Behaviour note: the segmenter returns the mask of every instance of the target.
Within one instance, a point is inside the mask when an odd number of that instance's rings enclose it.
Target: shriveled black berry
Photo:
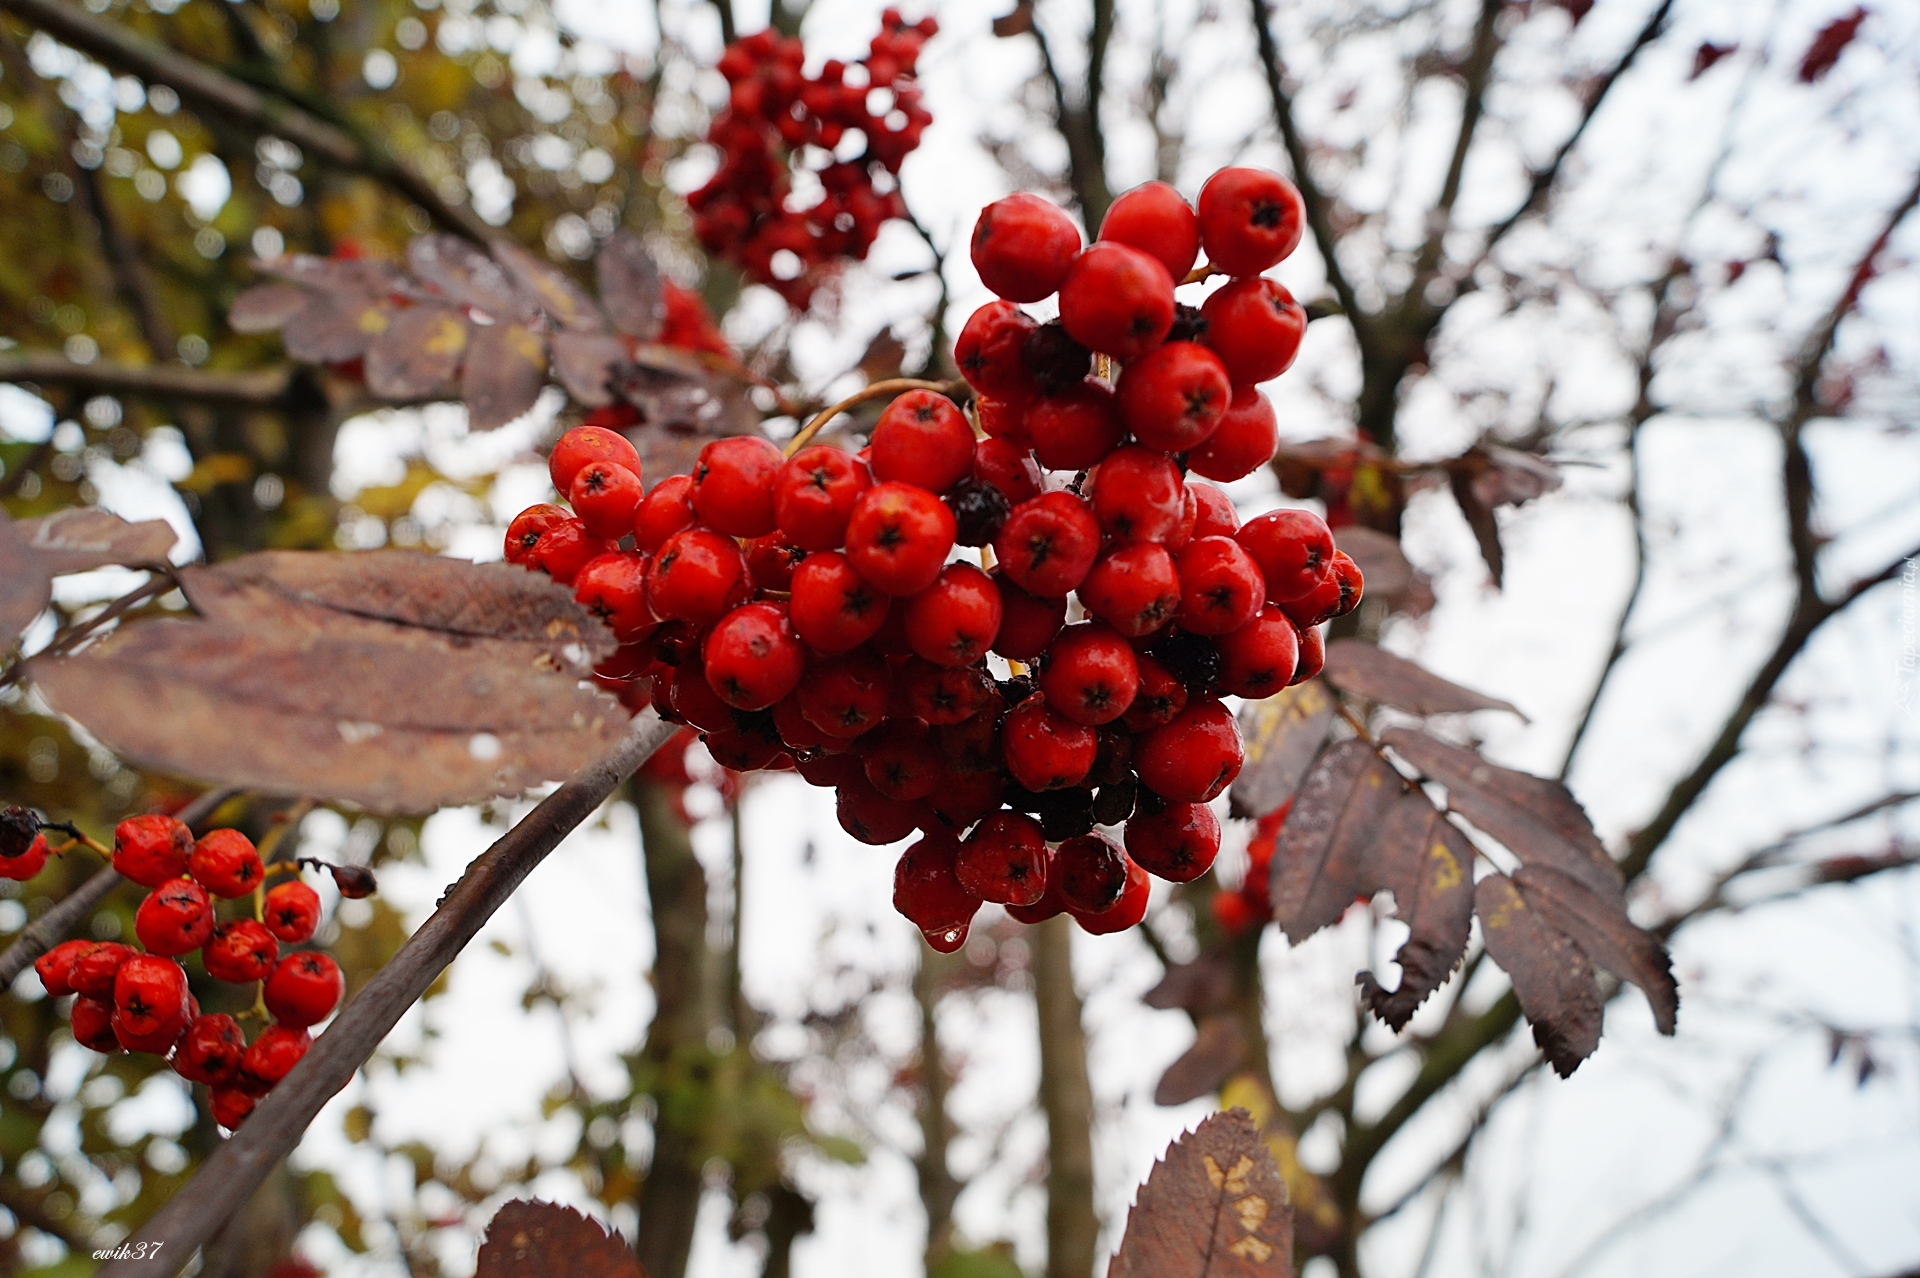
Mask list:
[[[1018,705],[1033,693],[1036,687],[1035,681],[1030,676],[1016,675],[1004,680],[997,680],[996,685],[1005,703],[1010,706]]]
[[[1003,801],[1005,806],[1014,811],[1032,814],[1042,811],[1049,803],[1046,793],[1029,791],[1015,782],[1009,781]]]
[[[329,867],[336,886],[344,898],[359,899],[373,895],[377,890],[377,880],[373,870],[363,865],[335,865]]]
[[[733,708],[730,713],[736,731],[748,738],[784,745],[770,710],[749,711]]]
[[[1074,788],[1046,792],[1036,813],[1046,838],[1051,841],[1063,840],[1091,832],[1094,824],[1093,809],[1094,792],[1088,788]]]
[[[1175,316],[1166,340],[1170,342],[1202,342],[1209,324],[1200,309],[1183,303],[1176,303]]]
[[[1023,359],[1043,395],[1057,395],[1075,386],[1088,375],[1091,367],[1092,352],[1069,336],[1060,321],[1054,320],[1041,325],[1027,338],[1023,348]]]
[[[1090,784],[1098,786],[1112,786],[1130,774],[1133,735],[1118,724],[1112,724],[1099,729],[1096,736],[1096,756],[1087,778]]]
[[[1133,813],[1139,788],[1132,775],[1127,775],[1117,782],[1100,786],[1091,809],[1096,824],[1112,826],[1123,822]]]
[[[979,547],[991,544],[1011,514],[1011,502],[998,487],[985,481],[968,477],[960,480],[949,490],[944,499],[956,519],[956,543],[964,546]]]
[[[29,809],[15,805],[8,805],[0,809],[0,858],[14,859],[27,853],[41,827],[40,817]]]
[[[1207,637],[1176,630],[1149,651],[1158,660],[1195,695],[1209,695],[1216,687],[1222,668],[1222,658],[1215,644]]]

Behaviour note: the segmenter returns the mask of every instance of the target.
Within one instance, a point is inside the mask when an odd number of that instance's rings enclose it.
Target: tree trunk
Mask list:
[[[1074,987],[1071,957],[1072,921],[1062,914],[1029,930],[1038,1017],[1041,1064],[1040,1102],[1049,1124],[1048,1208],[1047,1213],[1048,1254],[1046,1278],[1092,1278],[1098,1228],[1094,1207],[1094,1175],[1091,1143],[1092,1103],[1081,1002]]]
[[[920,1063],[923,1086],[920,1115],[923,1149],[916,1163],[919,1190],[928,1222],[924,1258],[925,1268],[931,1272],[952,1249],[952,1210],[960,1188],[949,1168],[948,1155],[953,1126],[945,1108],[949,1084],[944,1056],[937,1037],[936,1010],[941,969],[946,957],[921,946],[921,961],[913,981],[913,992],[920,1011],[922,1033]]]

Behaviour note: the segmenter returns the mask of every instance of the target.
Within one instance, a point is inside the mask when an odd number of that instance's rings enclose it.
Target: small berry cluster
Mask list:
[[[887,9],[866,58],[851,66],[830,59],[811,78],[805,74],[802,42],[767,29],[730,44],[717,66],[731,86],[729,105],[712,120],[707,140],[721,152],[718,172],[688,199],[699,240],[709,252],[738,264],[750,279],[776,289],[793,307],[804,308],[836,261],[864,259],[884,221],[908,215],[898,187],[898,170],[931,121],[913,75],[922,46],[938,29],[932,17],[909,25],[896,9]],[[792,170],[815,160],[820,199],[807,208],[793,208]],[[865,145],[857,158],[837,159],[855,134]]]
[[[282,954],[280,948],[310,941],[320,920],[320,898],[313,889],[295,878],[261,892],[269,872],[253,843],[240,831],[217,828],[196,841],[186,826],[168,815],[142,815],[119,823],[111,856],[114,870],[151,891],[134,915],[139,949],[117,942],[70,940],[55,946],[34,963],[48,996],[74,996],[69,1015],[75,1041],[100,1052],[147,1052],[167,1058],[178,1075],[209,1086],[212,1115],[224,1128],[237,1128],[256,1104],[303,1056],[311,1042],[309,1028],[331,1014],[344,992],[339,965],[327,954],[306,949]],[[198,949],[206,974],[219,982],[260,985],[258,1011],[272,1021],[249,1044],[236,1017],[223,1013],[202,1014],[180,959]],[[0,874],[23,880],[43,866],[51,849],[41,828],[25,852],[9,857],[14,824],[38,822],[23,809],[9,809],[0,820]],[[345,896],[366,896],[374,890],[373,875],[362,867],[328,867]],[[235,899],[254,895],[258,915],[217,920],[214,899]]]
[[[1024,194],[988,207],[973,240],[980,276],[1005,296],[969,319],[956,348],[985,437],[947,395],[914,389],[890,402],[860,453],[811,444],[786,459],[768,440],[741,435],[707,444],[693,472],[643,489],[639,458],[624,436],[588,425],[566,433],[550,455],[551,479],[573,505],[530,507],[508,529],[506,557],[568,583],[623,645],[597,675],[625,701],[698,729],[714,759],[731,770],[788,769],[836,791],[839,821],[857,840],[881,846],[923,832],[896,865],[895,904],[940,950],[956,949],[983,900],[1029,923],[1065,912],[1093,933],[1131,927],[1145,915],[1150,874],[1181,883],[1206,873],[1219,849],[1220,826],[1209,805],[1239,773],[1243,742],[1223,696],[1264,698],[1319,672],[1325,622],[1358,606],[1362,576],[1314,513],[1279,509],[1241,525],[1226,492],[1187,473],[1238,479],[1274,453],[1274,414],[1255,386],[1290,363],[1304,322],[1291,296],[1255,273],[1275,263],[1299,241],[1299,199],[1277,174],[1229,168],[1206,185],[1198,213],[1158,183],[1121,197],[1090,249],[1060,210]],[[1177,318],[1174,291],[1204,243],[1212,263],[1241,274],[1191,315]],[[1041,325],[1016,307],[1059,289],[1063,320]],[[981,567],[955,556],[956,547],[980,548]],[[1095,830],[1125,823],[1122,847]]]

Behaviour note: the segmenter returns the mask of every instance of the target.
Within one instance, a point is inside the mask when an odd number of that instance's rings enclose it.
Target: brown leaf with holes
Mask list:
[[[420,398],[445,389],[453,380],[466,353],[472,325],[458,310],[440,305],[420,305],[398,311],[389,327],[373,339],[366,354],[365,379],[369,391],[383,399],[407,400]]]
[[[1447,681],[1362,639],[1344,638],[1327,645],[1324,677],[1338,689],[1421,715],[1470,712],[1484,710],[1506,710],[1526,719],[1511,703],[1485,695]]]
[[[518,285],[534,297],[545,312],[565,329],[577,332],[596,332],[605,330],[604,318],[592,299],[573,279],[550,263],[543,261],[521,245],[507,239],[498,239],[490,246],[495,257]]]
[[[1677,1024],[1678,992],[1668,951],[1658,936],[1634,925],[1620,905],[1601,898],[1582,881],[1549,866],[1523,865],[1511,876],[1522,897],[1557,929],[1572,939],[1593,962],[1641,989],[1647,997],[1660,1033],[1672,1036]]]
[[[600,301],[615,326],[622,332],[644,341],[656,340],[664,325],[666,312],[663,286],[657,267],[643,241],[631,232],[623,229],[615,232],[603,245],[596,259],[596,275]]]
[[[491,431],[525,414],[534,406],[547,382],[546,344],[538,334],[522,324],[505,322],[474,327],[461,375],[461,397],[468,410],[470,430]]]
[[[343,362],[365,355],[374,339],[391,327],[397,311],[387,301],[367,294],[344,292],[313,292],[307,305],[285,323],[281,338],[288,355],[299,362],[318,364]]]
[[[479,1252],[475,1278],[644,1278],[642,1269],[625,1241],[617,1234],[609,1234],[598,1223],[568,1207],[541,1201],[513,1200],[503,1205],[491,1220]]]
[[[1405,594],[1414,582],[1414,571],[1396,538],[1378,530],[1358,525],[1350,525],[1334,531],[1336,548],[1347,553],[1361,570],[1368,597],[1395,599]]]
[[[1293,1278],[1293,1213],[1272,1155],[1246,1110],[1236,1108],[1209,1116],[1193,1131],[1173,1142],[1136,1194],[1121,1243],[1107,1270],[1107,1278]]]
[[[0,508],[0,658],[9,653],[22,632],[37,618],[51,600],[51,575],[27,544],[27,535]]]
[[[615,334],[589,332],[560,332],[551,338],[551,355],[554,374],[573,399],[583,407],[594,408],[611,404],[614,398],[611,383],[615,373],[628,359],[627,344]]]
[[[1624,882],[1618,865],[1607,854],[1582,806],[1561,783],[1492,764],[1474,751],[1445,743],[1416,730],[1394,727],[1380,737],[1428,777],[1447,786],[1449,807],[1503,844],[1525,864],[1543,864],[1574,875],[1607,900],[1622,902]]]
[[[1245,1033],[1237,1016],[1221,1014],[1207,1017],[1199,1024],[1196,1042],[1166,1069],[1156,1087],[1153,1098],[1158,1106],[1176,1106],[1216,1092],[1245,1062],[1247,1046]]]
[[[1473,471],[1465,467],[1454,467],[1449,470],[1450,487],[1461,511],[1473,533],[1496,588],[1503,586],[1504,556],[1497,521],[1491,506],[1480,498],[1475,488]]]
[[[229,308],[228,325],[235,333],[252,334],[279,330],[304,309],[314,296],[310,291],[292,284],[275,282],[253,286],[240,293]]]
[[[1293,797],[1326,739],[1335,715],[1335,704],[1325,684],[1311,680],[1264,699],[1247,703],[1237,717],[1246,752],[1242,770],[1230,789],[1230,810],[1235,817],[1256,818],[1267,815]]]
[[[178,537],[165,519],[131,523],[108,511],[92,507],[72,507],[42,517],[20,521],[15,527],[25,538],[28,548],[51,576],[84,572],[108,566],[139,567],[164,564]]]
[[[1351,739],[1330,747],[1304,783],[1278,836],[1272,862],[1270,891],[1275,919],[1291,942],[1298,944],[1317,931],[1338,921],[1355,899],[1367,892],[1366,869],[1368,854],[1405,787],[1401,777],[1363,741]]]
[[[412,272],[456,306],[471,306],[498,322],[530,322],[539,312],[534,300],[495,259],[463,237],[434,232],[411,241],[407,251],[407,263]]]
[[[503,795],[571,775],[613,747],[627,719],[614,701],[580,683],[595,660],[611,650],[611,635],[561,588],[542,576],[503,564],[477,565],[427,554],[387,551],[367,553],[267,552],[220,565],[181,569],[181,585],[200,617],[132,623],[71,658],[35,658],[27,670],[52,705],[143,768],[269,792],[353,803],[382,812],[416,812]]]
[[[1146,1006],[1161,1010],[1181,1009],[1197,1013],[1213,1011],[1226,1006],[1233,994],[1233,976],[1231,968],[1220,955],[1208,955],[1192,962],[1169,967],[1159,982],[1141,997]]]
[[[1425,999],[1444,984],[1461,961],[1469,939],[1473,900],[1474,849],[1465,836],[1416,789],[1408,789],[1393,806],[1368,857],[1364,875],[1369,891],[1392,891],[1396,917],[1409,926],[1410,934],[1394,957],[1402,971],[1398,987],[1390,992],[1380,986],[1370,971],[1357,977],[1363,996],[1376,1016],[1396,1031],[1402,1029]]]
[[[1547,1060],[1561,1077],[1569,1076],[1597,1047],[1603,1022],[1603,999],[1589,961],[1579,947],[1539,911],[1530,907],[1510,877],[1495,873],[1480,880],[1474,892],[1475,909],[1481,921],[1483,940],[1490,956],[1509,974],[1519,1003]]]

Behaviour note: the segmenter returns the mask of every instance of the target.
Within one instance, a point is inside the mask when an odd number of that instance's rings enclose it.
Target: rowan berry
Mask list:
[[[237,1086],[216,1086],[209,1091],[209,1109],[216,1123],[221,1127],[229,1131],[237,1130],[256,1106],[256,1098],[248,1094]],[[237,1070],[233,1078],[238,1079],[239,1075]]]
[[[1278,448],[1279,438],[1277,419],[1271,403],[1255,386],[1240,386],[1235,391],[1229,407],[1212,435],[1188,454],[1188,463],[1193,472],[1211,479],[1228,482],[1245,477],[1272,460]]]
[[[277,1024],[264,1029],[243,1054],[237,1084],[241,1090],[255,1097],[264,1095],[286,1076],[306,1053],[312,1041],[307,1029]]]
[[[1173,186],[1154,180],[1126,192],[1112,202],[1099,228],[1098,239],[1125,244],[1159,260],[1177,285],[1190,272],[1199,254],[1200,230],[1197,214]]]
[[[1093,565],[1101,544],[1100,526],[1085,502],[1067,491],[1047,492],[1016,507],[993,544],[1000,568],[1011,581],[1029,593],[1048,598],[1064,597],[1079,585]]]
[[[889,598],[863,579],[845,555],[835,550],[811,554],[794,570],[789,603],[789,621],[798,636],[811,648],[826,655],[850,651],[871,639],[887,620],[891,605]]]
[[[918,827],[923,809],[918,803],[889,798],[872,786],[863,771],[836,786],[836,814],[841,827],[857,841],[873,846],[885,846],[905,838]]]
[[[957,545],[976,547],[989,545],[1004,525],[1014,505],[1002,491],[990,483],[968,476],[960,480],[945,493],[943,500],[954,515],[956,524],[955,539]]]
[[[1217,686],[1223,662],[1212,638],[1175,629],[1152,645],[1150,653],[1161,661],[1167,670],[1184,685],[1191,696],[1210,695]]]
[[[0,862],[15,860],[29,853],[31,846],[41,829],[41,820],[36,813],[18,805],[0,805]]]
[[[1276,173],[1248,167],[1231,167],[1217,171],[1202,188],[1197,205],[1200,236],[1211,266],[1235,277],[1257,275],[1288,257],[1301,241],[1304,224],[1304,202],[1293,184]]]
[[[34,962],[34,969],[48,997],[61,997],[75,992],[72,982],[74,968],[79,959],[99,945],[96,941],[76,939],[66,941],[54,946]]]
[[[1065,596],[1039,597],[1024,590],[1007,578],[1003,567],[997,567],[989,574],[999,591],[1002,602],[1002,622],[991,651],[1014,660],[1031,660],[1037,658],[1064,625],[1067,608]]]
[[[734,609],[716,625],[704,644],[705,679],[717,694],[731,706],[746,710],[767,709],[795,690],[806,667],[806,654],[790,623],[786,607],[776,602],[755,602]]]
[[[176,961],[154,954],[134,954],[123,963],[116,974],[113,993],[114,1006],[127,1033],[142,1036],[157,1034],[169,1027],[176,1033],[185,1026],[188,986],[185,972]]]
[[[693,470],[690,503],[702,524],[733,537],[754,538],[773,532],[777,525],[774,494],[775,481],[785,463],[778,448],[760,436],[739,435],[712,441],[703,448]]]
[[[266,980],[262,995],[268,1009],[279,1024],[301,1028],[308,1027],[326,1018],[338,1004],[344,991],[344,980],[337,962],[327,954],[308,951],[292,954],[281,960]]]
[[[1090,246],[1076,258],[1059,289],[1060,317],[1068,333],[1082,345],[1121,360],[1135,360],[1163,342],[1174,320],[1174,281],[1162,263],[1141,251],[1113,241],[1100,241]]]
[[[856,750],[862,755],[865,774],[876,790],[887,797],[898,800],[924,799],[939,786],[946,771],[944,761],[932,739],[929,727],[918,719],[890,718],[875,731],[863,736]]]
[[[923,801],[939,827],[958,836],[984,818],[1002,808],[1008,784],[1003,770],[994,769],[987,771],[946,775],[938,788]]]
[[[593,461],[582,467],[575,476],[567,493],[569,504],[592,536],[616,540],[633,530],[637,510],[643,496],[643,487],[637,474],[623,467],[607,461]]]
[[[265,979],[278,960],[279,948],[276,939],[263,923],[250,918],[233,920],[218,924],[202,949],[202,960],[208,975],[216,980],[236,984],[243,984]]]
[[[969,666],[983,658],[994,642],[1002,623],[1003,607],[999,590],[984,571],[964,563],[947,564],[933,584],[903,602],[903,621],[909,646],[918,657],[943,666]]]
[[[43,833],[36,833],[27,844],[25,851],[8,859],[0,859],[0,877],[15,881],[24,882],[36,877],[44,867],[51,851]]]
[[[675,669],[668,686],[667,700],[679,719],[705,732],[723,732],[735,728],[735,708],[721,697],[709,680],[703,662],[688,662]]]
[[[1164,542],[1178,524],[1185,497],[1180,469],[1163,451],[1129,444],[1111,452],[1089,476],[1090,498],[1093,512],[1104,533],[1122,542]]]
[[[656,552],[674,534],[691,527],[697,522],[690,499],[693,480],[690,475],[675,475],[662,480],[642,501],[636,511],[633,530],[636,550],[650,554]]]
[[[660,548],[647,575],[647,600],[653,615],[663,620],[683,620],[702,628],[710,626],[750,597],[752,586],[744,554],[733,538],[707,528],[693,527],[673,535]]]
[[[128,818],[116,827],[112,867],[125,878],[146,887],[156,887],[186,872],[193,848],[193,836],[186,826],[168,815],[152,814]]]
[[[1049,705],[1067,718],[1094,727],[1118,719],[1130,705],[1138,689],[1138,670],[1135,654],[1123,637],[1110,627],[1100,622],[1084,622],[1065,628],[1048,648],[1042,661],[1038,684]]]
[[[1171,551],[1176,551],[1185,546],[1193,537],[1199,514],[1199,507],[1193,484],[1189,483],[1183,498],[1180,520],[1163,544]]]
[[[1031,401],[1024,423],[1035,456],[1044,468],[1060,470],[1082,470],[1100,463],[1126,436],[1114,391],[1098,378],[1089,377],[1057,393],[1046,395]]]
[[[187,873],[214,895],[228,900],[250,894],[264,876],[264,867],[252,841],[238,830],[224,828],[211,831],[196,842],[189,859]]]
[[[1024,814],[1003,811],[984,817],[962,842],[954,866],[961,885],[975,897],[1002,904],[1028,906],[1037,903],[1046,891],[1049,852],[1039,823]]]
[[[1118,903],[1126,887],[1127,859],[1122,851],[1102,835],[1090,833],[1062,841],[1056,849],[1049,871],[1049,881],[1055,883],[1068,909],[1093,915],[1110,909]]]
[[[1127,429],[1141,445],[1167,453],[1182,453],[1200,446],[1215,433],[1233,397],[1227,369],[1210,349],[1191,342],[1170,342],[1128,362],[1118,383],[1118,405]]]
[[[536,505],[523,511],[510,523],[505,542],[505,558],[510,562],[545,573],[561,584],[571,584],[580,567],[598,555],[613,549],[612,543],[589,534],[584,523],[558,506]]]
[[[1147,636],[1165,626],[1176,614],[1181,600],[1180,582],[1173,559],[1164,547],[1150,542],[1141,542],[1113,548],[1094,565],[1077,592],[1086,610],[1128,638]]]
[[[1259,568],[1238,542],[1228,537],[1210,536],[1193,539],[1177,553],[1175,562],[1181,584],[1181,605],[1176,617],[1177,624],[1192,634],[1219,635],[1236,630],[1253,619],[1264,601],[1264,585]]]
[[[1082,930],[1094,935],[1112,934],[1133,927],[1144,920],[1150,897],[1151,883],[1147,872],[1129,858],[1125,866],[1125,883],[1119,900],[1107,910],[1095,913],[1069,908],[1070,913]]]
[[[1022,353],[1024,363],[1033,381],[1033,393],[1021,399],[1028,402],[1033,396],[1060,394],[1077,385],[1092,372],[1093,352],[1070,334],[1062,322],[1057,319],[1040,325],[1029,335]]]
[[[630,472],[636,480],[641,478],[642,468],[637,449],[627,438],[616,431],[598,426],[587,425],[571,429],[562,435],[549,455],[549,473],[555,492],[569,494],[576,476],[585,467],[594,462],[605,462]]]
[[[983,285],[998,296],[1013,302],[1038,302],[1059,289],[1083,244],[1079,230],[1063,210],[1037,195],[1021,191],[984,207],[971,236],[971,259]]]
[[[659,623],[648,604],[647,583],[651,561],[640,553],[615,551],[597,556],[582,567],[574,578],[574,598],[608,625],[618,643],[633,644],[646,637]]]
[[[908,847],[895,866],[893,908],[921,929],[931,946],[949,953],[964,942],[966,931],[982,900],[964,887],[955,871],[960,844],[950,833],[930,834]]]
[[[1038,924],[1065,912],[1067,907],[1059,891],[1053,875],[1049,874],[1049,881],[1041,898],[1030,906],[1008,905],[1004,907],[1009,916],[1019,922],[1030,926]]]
[[[1216,536],[1235,537],[1240,526],[1236,509],[1231,498],[1221,489],[1211,484],[1189,480],[1187,487],[1190,495],[1194,500],[1194,518],[1191,537]]]
[[[302,944],[312,937],[318,925],[321,903],[315,891],[297,879],[275,886],[264,895],[264,925],[279,941],[289,944]]]
[[[1234,536],[1260,568],[1266,587],[1266,601],[1282,605],[1307,595],[1323,582],[1334,551],[1331,533],[1322,517],[1302,509],[1281,509],[1262,514],[1247,522]]]
[[[904,597],[918,593],[934,582],[955,542],[957,527],[953,513],[932,492],[906,483],[879,483],[856,501],[848,524],[845,553],[859,575],[889,596]]]
[[[1037,496],[1044,490],[1044,476],[1027,448],[1013,444],[1003,439],[989,437],[976,442],[974,447],[972,476],[975,480],[993,487],[1013,506]]]
[[[1298,662],[1298,642],[1295,623],[1278,607],[1267,603],[1248,625],[1215,639],[1222,658],[1220,689],[1226,693],[1249,699],[1264,699],[1289,686]]]
[[[1123,725],[1133,733],[1138,734],[1171,721],[1185,706],[1189,695],[1186,684],[1179,680],[1157,657],[1143,652],[1136,657],[1139,676],[1139,687],[1134,700],[1122,720]]]
[[[1127,822],[1123,836],[1126,850],[1132,860],[1154,875],[1173,882],[1191,882],[1207,872],[1218,855],[1221,839],[1220,821],[1206,804],[1174,803],[1143,804]]]
[[[1211,295],[1201,308],[1207,321],[1205,346],[1216,354],[1236,387],[1246,387],[1278,377],[1294,363],[1308,321],[1305,311],[1284,286],[1265,277],[1234,280]]]
[[[741,773],[764,770],[791,770],[794,762],[777,738],[739,730],[703,733],[702,741],[714,761],[728,770]]]
[[[187,878],[179,878],[162,884],[147,896],[136,912],[135,931],[141,943],[152,954],[172,957],[199,948],[213,932],[214,918],[208,894],[201,885]]]
[[[988,436],[1025,448],[1031,443],[1025,425],[1025,416],[1031,400],[1025,396],[1015,399],[1004,399],[980,395],[974,400],[974,413],[981,430]]]
[[[868,466],[848,451],[825,445],[811,445],[799,451],[784,464],[775,482],[775,512],[779,530],[787,542],[810,551],[832,550],[842,545],[849,516],[857,499],[873,485]]]
[[[110,1054],[123,1050],[111,1024],[116,1010],[111,1002],[91,996],[82,996],[75,999],[69,1013],[70,1028],[76,1042],[92,1050]]]
[[[878,726],[886,716],[892,679],[884,662],[869,653],[857,651],[829,659],[812,667],[798,689],[803,716],[822,731],[840,738],[856,737]]]
[[[1358,565],[1346,552],[1337,549],[1332,559],[1329,575],[1338,583],[1341,599],[1333,616],[1346,615],[1358,607],[1364,593],[1364,577]]]
[[[103,942],[76,956],[67,980],[74,992],[82,996],[111,1002],[115,979],[121,965],[137,952],[131,947],[117,942]]]
[[[230,1083],[237,1075],[246,1046],[244,1035],[235,1018],[223,1013],[198,1015],[189,1022],[172,1059],[172,1067],[177,1074],[190,1081],[221,1087]]]
[[[1210,698],[1193,700],[1167,724],[1152,729],[1139,738],[1133,763],[1142,783],[1156,794],[1172,802],[1206,803],[1216,797],[1237,777],[1244,759],[1242,741],[1232,716],[1219,701]]]
[[[1091,728],[1076,722],[1051,707],[1043,694],[1027,698],[1009,712],[1001,727],[1002,748],[1007,770],[1018,783],[1030,791],[1039,792],[1080,785],[1091,769],[1097,753],[1097,737]]]
[[[949,397],[927,390],[911,390],[893,400],[882,413],[872,433],[870,445],[871,469],[877,481],[910,484],[939,495],[972,471],[974,436],[965,416]]]
[[[949,768],[956,774],[969,775],[1000,772],[1002,760],[998,731],[1006,709],[998,694],[984,711],[958,723],[934,725],[934,740]]]
[[[954,360],[962,376],[980,394],[1000,398],[1024,399],[1034,392],[1034,381],[1023,360],[1024,346],[1039,324],[1009,301],[994,301],[973,311],[954,343]]]
[[[1302,627],[1297,630],[1299,653],[1297,665],[1290,686],[1299,684],[1320,674],[1325,662],[1325,643],[1323,635],[1319,627]]]

